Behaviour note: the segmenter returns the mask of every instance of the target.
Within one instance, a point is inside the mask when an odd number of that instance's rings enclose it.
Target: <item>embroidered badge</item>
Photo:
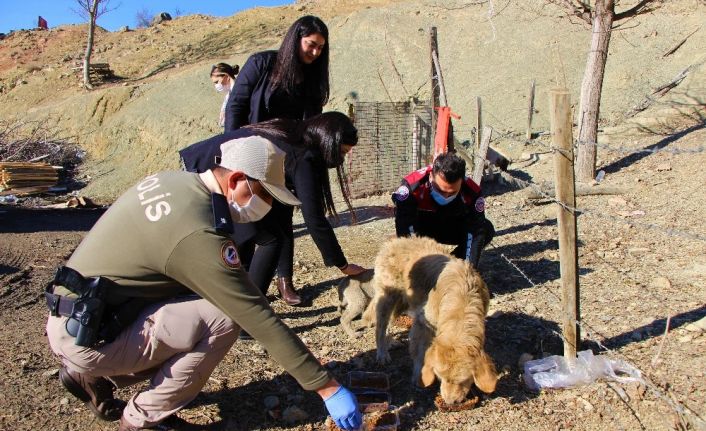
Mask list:
[[[475,205],[475,210],[478,212],[484,212],[485,208],[485,201],[483,197],[480,197],[476,200]]]
[[[223,244],[221,251],[221,258],[226,267],[233,269],[240,268],[241,264],[236,248],[233,241],[228,241]]]
[[[403,201],[407,199],[409,195],[409,188],[403,185],[398,188],[395,192],[396,198],[399,201]]]

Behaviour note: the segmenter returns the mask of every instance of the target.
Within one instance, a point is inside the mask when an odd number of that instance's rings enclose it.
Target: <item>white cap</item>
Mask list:
[[[240,171],[249,177],[259,181],[265,190],[281,203],[292,206],[301,205],[301,202],[285,187],[285,174],[284,170],[285,152],[278,148],[269,140],[259,136],[251,136],[231,140],[224,143],[220,146],[221,152],[220,166],[232,171]]]

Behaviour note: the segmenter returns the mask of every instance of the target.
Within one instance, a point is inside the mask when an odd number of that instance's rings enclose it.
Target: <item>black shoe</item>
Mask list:
[[[167,431],[181,431],[204,430],[203,426],[192,424],[182,419],[175,415],[172,415],[160,423],[147,427],[137,427],[129,423],[126,418],[121,416],[118,431],[137,431],[144,430]]]
[[[95,416],[104,421],[115,421],[119,419],[126,404],[124,401],[113,398],[114,385],[105,378],[88,376],[62,366],[59,371],[59,379],[63,386],[74,396],[84,402],[87,407],[93,412]]]

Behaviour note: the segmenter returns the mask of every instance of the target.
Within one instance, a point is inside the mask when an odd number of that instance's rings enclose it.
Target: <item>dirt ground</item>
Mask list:
[[[584,348],[600,352],[605,345],[611,358],[625,360],[641,370],[648,385],[599,382],[584,387],[535,393],[525,388],[518,360],[523,353],[536,358],[561,353],[558,246],[555,205],[547,201],[528,201],[527,191],[496,183],[488,183],[488,214],[498,234],[481,259],[481,272],[493,295],[487,326],[486,348],[503,374],[495,393],[484,398],[474,410],[442,414],[432,404],[439,387],[419,391],[410,383],[411,363],[406,351],[406,334],[401,328],[394,329],[401,345],[392,351],[393,365],[381,367],[374,362],[374,340],[371,332],[351,341],[338,325],[336,285],[341,273],[325,266],[302,224],[297,225],[295,281],[305,299],[304,307],[289,307],[273,297],[273,307],[342,382],[350,370],[384,371],[390,375],[392,403],[400,407],[401,429],[418,430],[636,429],[653,430],[690,429],[706,416],[706,335],[692,324],[706,317],[706,224],[704,218],[706,172],[703,148],[706,132],[703,121],[683,125],[672,135],[643,135],[617,140],[599,150],[599,167],[607,173],[599,187],[619,188],[620,194],[578,197],[579,257]],[[24,206],[0,206],[0,322],[3,328],[0,344],[0,430],[112,430],[118,425],[96,422],[86,408],[62,388],[57,379],[58,363],[48,349],[44,333],[45,309],[41,291],[56,267],[68,257],[103,210],[50,210]],[[196,400],[178,415],[210,430],[324,430],[325,409],[314,393],[305,392],[253,341],[237,342]],[[345,212],[336,233],[350,261],[370,267],[381,242],[395,232],[388,195],[355,200],[360,222],[352,227]],[[502,147],[515,161],[508,172],[514,177],[537,184],[553,179],[552,156],[545,140],[527,144],[507,140]],[[283,408],[301,408],[305,417],[292,424],[269,416],[264,406],[265,396],[277,395]],[[139,387],[119,391],[125,400]],[[637,148],[657,151],[636,153]],[[522,156],[535,155],[521,163]]]

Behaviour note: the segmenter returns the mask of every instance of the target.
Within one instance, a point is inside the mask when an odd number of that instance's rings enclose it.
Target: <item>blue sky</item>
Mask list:
[[[109,5],[113,10],[98,19],[98,25],[110,31],[114,31],[127,24],[130,28],[136,28],[136,13],[145,9],[152,15],[162,12],[168,12],[174,17],[177,10],[183,15],[199,13],[216,16],[230,16],[241,10],[259,6],[277,6],[294,3],[295,1],[273,0],[126,0],[110,0]],[[77,24],[85,21],[71,10],[79,8],[76,0],[0,0],[0,32],[7,33],[11,30],[28,29],[36,27],[37,23],[37,17],[41,16],[46,19],[50,28],[65,24]]]

